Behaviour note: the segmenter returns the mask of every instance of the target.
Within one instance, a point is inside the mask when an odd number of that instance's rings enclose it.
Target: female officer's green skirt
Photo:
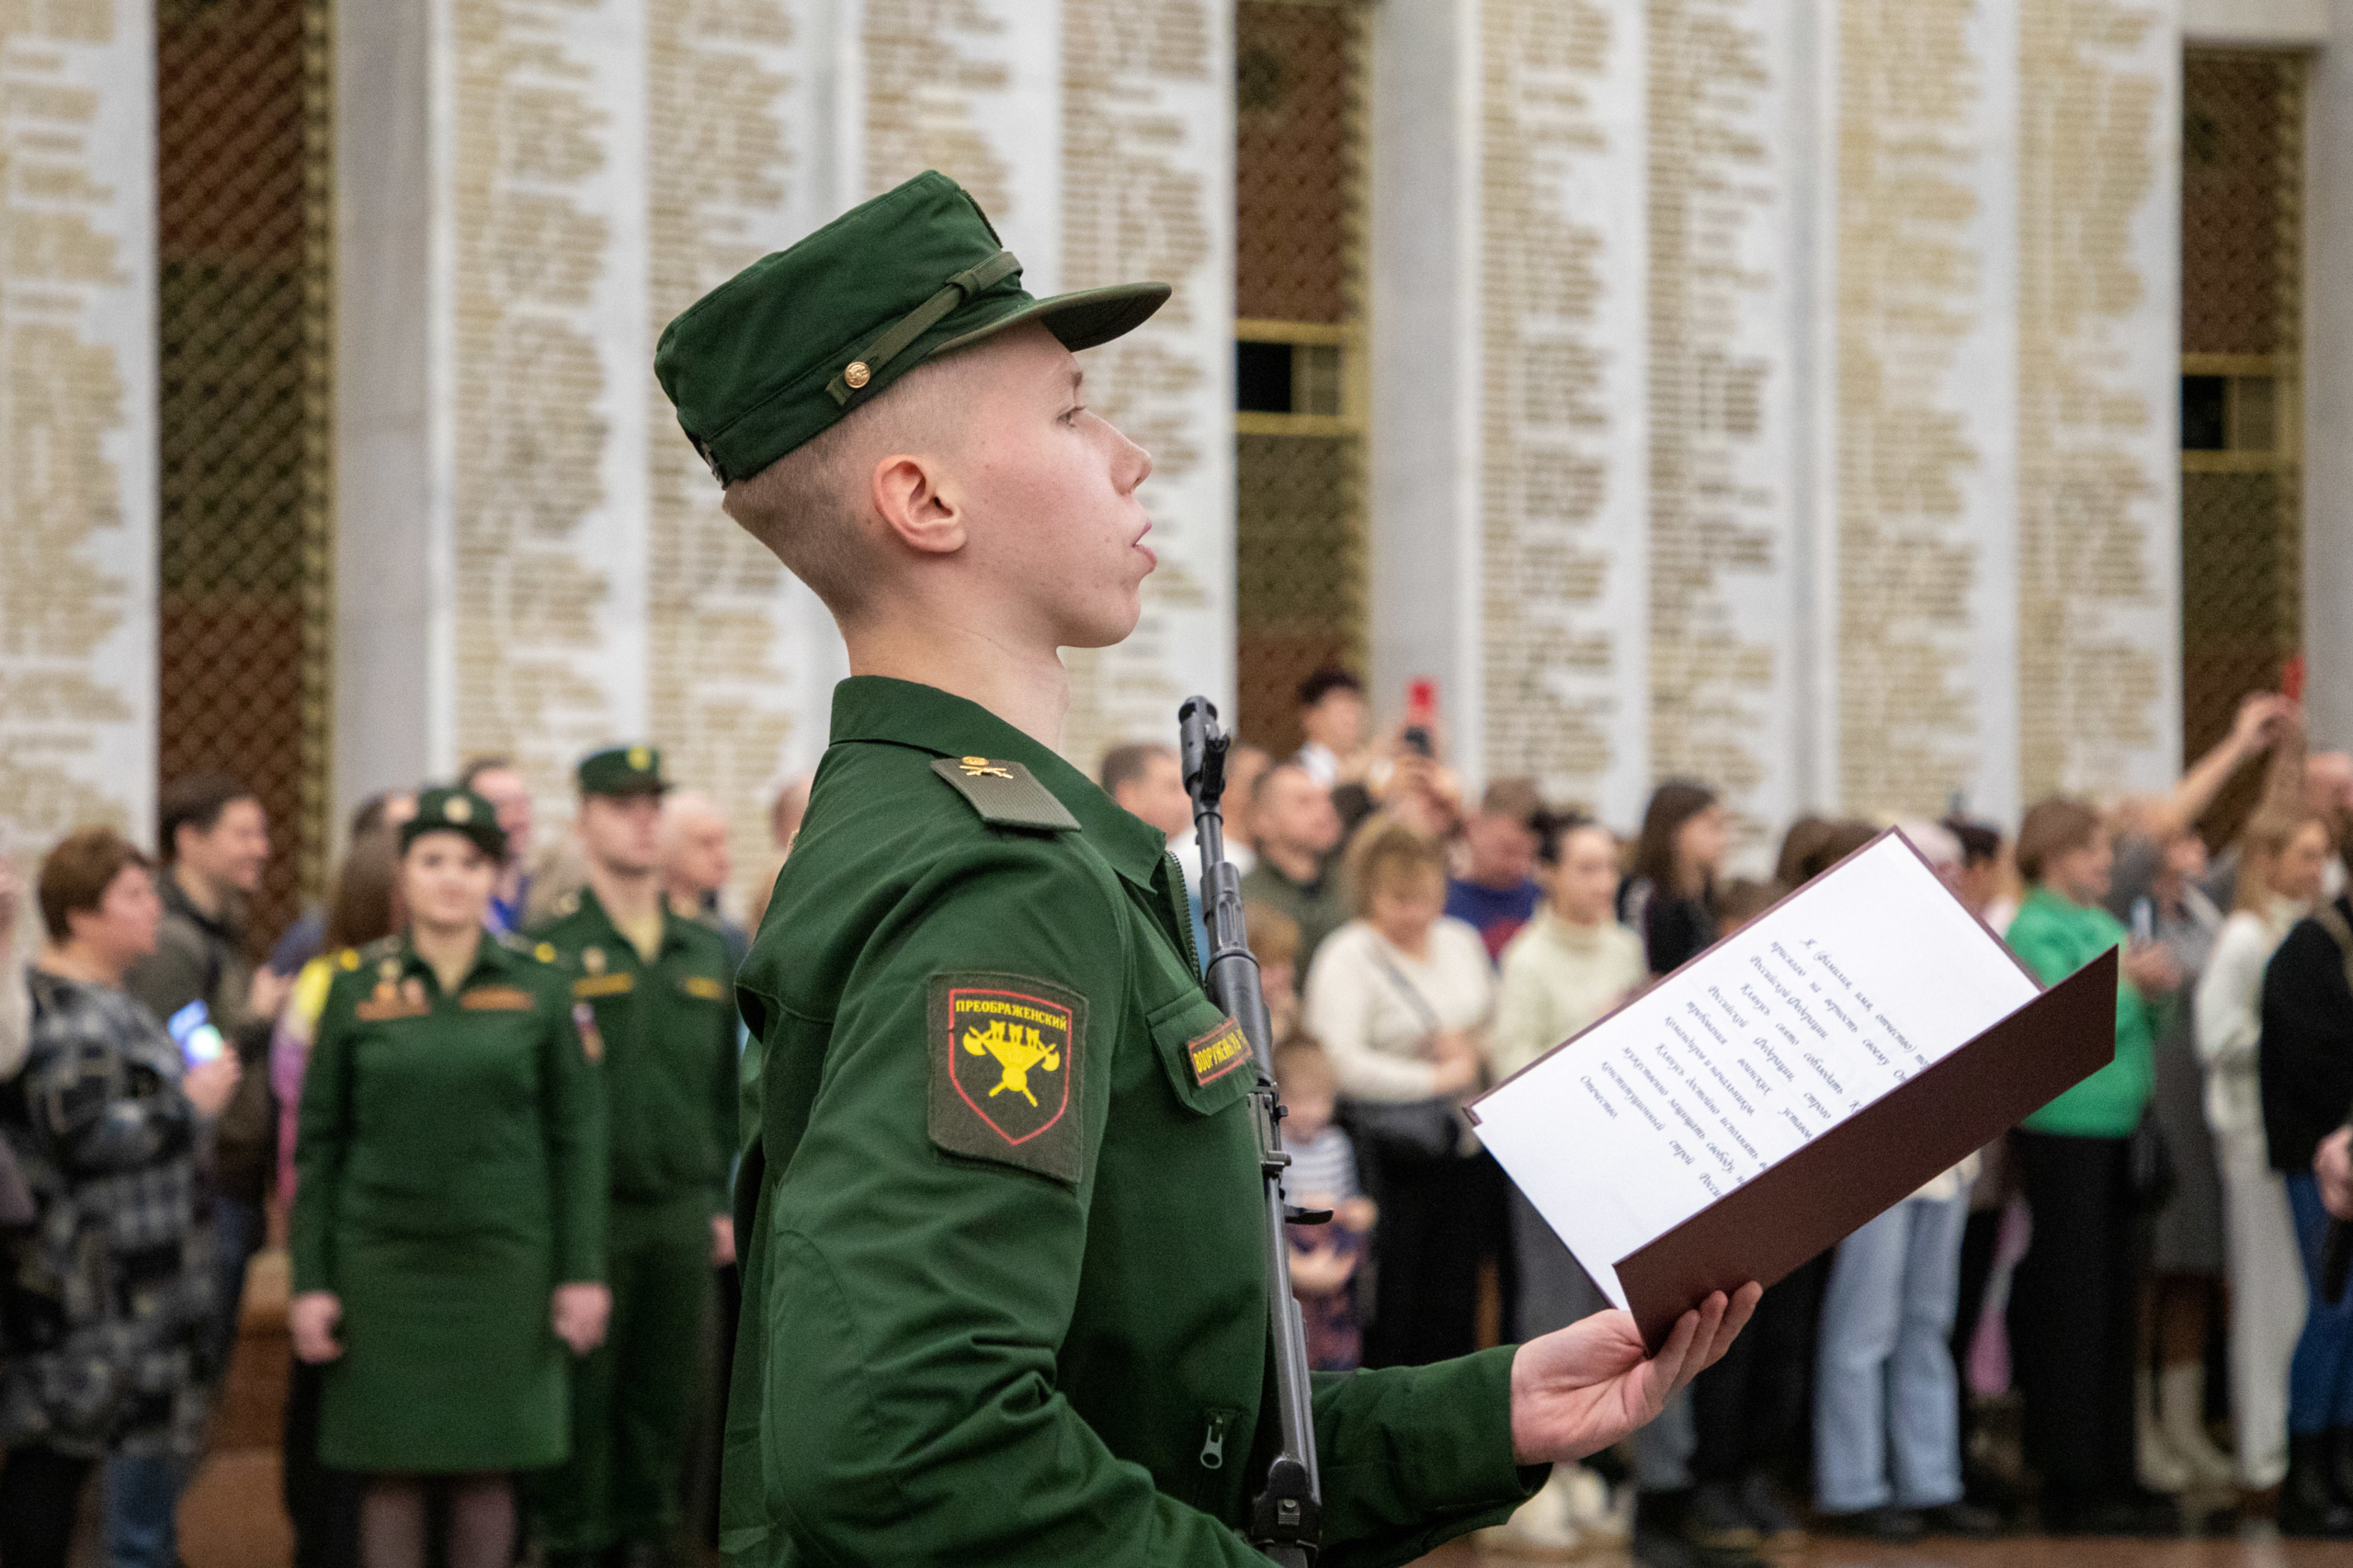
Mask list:
[[[328,1367],[324,1384],[319,1456],[330,1467],[364,1471],[446,1473],[541,1469],[569,1457],[567,1351],[551,1328],[552,1263],[546,1240],[482,1230],[436,1235],[392,1233],[347,1221],[336,1237],[343,1355]]]

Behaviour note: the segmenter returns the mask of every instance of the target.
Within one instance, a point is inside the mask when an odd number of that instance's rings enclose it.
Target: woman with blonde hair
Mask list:
[[[1343,873],[1356,914],[1315,951],[1304,997],[1307,1031],[1322,1043],[1336,1072],[1350,1126],[1385,1220],[1375,1236],[1374,1312],[1365,1340],[1366,1366],[1422,1365],[1474,1349],[1478,1262],[1501,1243],[1503,1182],[1492,1157],[1472,1145],[1457,1108],[1485,1075],[1483,1032],[1493,1006],[1494,972],[1482,938],[1469,925],[1443,916],[1447,869],[1440,845],[1413,825],[1379,816],[1361,826],[1347,850]]]
[[[2205,1073],[2204,1112],[2214,1137],[2223,1198],[2231,1382],[2239,1484],[2256,1492],[2279,1484],[2288,1471],[2286,1391],[2289,1366],[2306,1311],[2302,1271],[2284,1179],[2269,1167],[2257,1063],[2263,976],[2273,951],[2318,899],[2335,846],[2330,824],[2317,813],[2266,810],[2250,822],[2242,837],[2234,911],[2222,927],[2195,995],[2196,1046]]]

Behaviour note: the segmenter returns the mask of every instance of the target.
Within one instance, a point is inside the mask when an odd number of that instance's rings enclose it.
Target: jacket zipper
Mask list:
[[[1208,1414],[1204,1442],[1199,1456],[1199,1462],[1204,1469],[1213,1471],[1221,1469],[1223,1461],[1223,1449],[1227,1432],[1233,1419],[1233,1412],[1219,1410]]]
[[[1164,851],[1164,859],[1171,877],[1168,899],[1182,947],[1193,974],[1198,979],[1202,978],[1202,961],[1194,938],[1194,926],[1184,872],[1173,851]]]

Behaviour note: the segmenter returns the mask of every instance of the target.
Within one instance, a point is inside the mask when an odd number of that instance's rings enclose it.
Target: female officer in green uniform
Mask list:
[[[601,1340],[610,1301],[602,1280],[606,1208],[604,1102],[594,1026],[579,1028],[564,974],[529,951],[490,936],[483,925],[506,845],[490,802],[465,790],[433,789],[404,828],[398,885],[410,919],[405,932],[341,956],[320,1022],[301,1106],[290,1325],[298,1356],[331,1363],[323,1395],[320,1460],[371,1477],[361,1519],[366,1568],[422,1568],[426,1477],[449,1485],[448,1568],[506,1568],[514,1535],[511,1472],[560,1463],[568,1450],[566,1352],[584,1354]]]

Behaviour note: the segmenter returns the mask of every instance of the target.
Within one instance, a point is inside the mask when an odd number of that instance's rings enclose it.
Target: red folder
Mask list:
[[[1730,1292],[1749,1280],[1772,1285],[2113,1059],[2119,960],[2113,949],[1915,1076],[1614,1266],[1647,1345],[1655,1352],[1682,1313],[1717,1290]]]

